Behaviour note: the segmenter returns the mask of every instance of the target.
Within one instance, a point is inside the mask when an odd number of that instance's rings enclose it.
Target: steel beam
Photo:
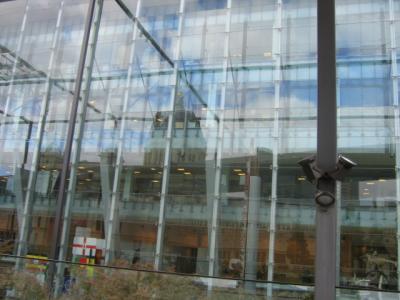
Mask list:
[[[318,82],[317,153],[316,162],[318,167],[322,172],[327,173],[336,169],[337,152],[336,103],[336,57],[335,34],[335,0],[318,0],[317,5]],[[336,243],[337,217],[336,204],[334,203],[327,207],[316,206],[316,249],[315,272],[315,299],[320,300],[331,300],[335,299],[336,274]],[[318,181],[318,190],[335,194],[335,179],[328,177]]]

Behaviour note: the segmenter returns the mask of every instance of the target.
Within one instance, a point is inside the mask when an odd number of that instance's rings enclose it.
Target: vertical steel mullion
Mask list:
[[[105,220],[105,227],[107,227],[107,234],[105,238],[106,247],[105,250],[105,264],[109,264],[113,260],[114,242],[114,232],[118,218],[119,206],[118,208],[119,200],[119,193],[120,179],[123,167],[123,157],[124,139],[126,124],[126,118],[129,100],[129,92],[131,84],[133,69],[137,35],[138,33],[138,22],[133,22],[133,30],[131,42],[131,46],[129,60],[129,65],[124,90],[123,106],[121,115],[122,115],[117,145],[117,149],[115,166],[113,182],[111,194],[111,201],[109,207],[109,214],[108,219]],[[136,16],[136,20],[139,16],[141,7],[141,0],[137,1]],[[104,205],[108,205],[105,202]]]
[[[99,134],[98,151],[100,158],[100,174],[101,196],[103,207],[103,214],[104,224],[109,217],[108,201],[111,196],[110,189],[111,182],[110,181],[110,164],[109,159],[111,155],[107,152],[103,152],[102,143],[102,139],[108,123],[112,120],[112,122],[116,122],[116,117],[113,116],[110,105],[112,91],[113,89],[112,84],[113,83],[109,81],[106,103],[106,114]],[[105,237],[108,233],[108,230],[106,226],[104,228]]]
[[[25,206],[25,187],[23,184],[25,166],[25,162],[20,161],[19,143],[14,142],[13,155],[13,191],[15,198],[15,202],[17,214],[18,225],[17,248],[17,254],[21,248],[22,250],[27,239],[22,237],[24,236],[26,231],[23,229],[29,226],[29,213],[28,215],[29,206]],[[18,98],[18,102],[15,106],[22,111],[24,106],[23,103],[27,94],[37,94],[37,89],[40,84],[36,84],[32,86],[25,86]],[[19,116],[13,116],[13,122],[10,131],[13,139],[19,139],[18,132],[21,123],[26,124],[21,118],[21,112]],[[24,156],[27,157],[29,148],[29,144],[32,134],[33,121],[29,121],[29,125],[28,134],[24,144],[25,150]],[[21,267],[22,260],[17,260],[17,270]]]
[[[224,115],[226,95],[226,87],[228,79],[228,66],[230,53],[229,52],[229,43],[231,23],[231,14],[232,2],[231,0],[227,0],[226,15],[224,50],[223,77],[222,75],[223,81],[221,84],[221,98],[219,119],[217,137],[216,143],[217,149],[215,174],[214,193],[212,209],[211,230],[210,229],[211,234],[209,242],[209,259],[208,276],[215,276],[215,268],[217,252],[218,222],[220,201],[221,197],[220,188],[221,184],[222,162],[223,143],[224,125]],[[213,286],[209,286],[210,289]]]
[[[94,62],[98,35],[102,13],[103,4],[103,0],[96,0],[97,2],[95,15],[93,23],[93,34],[90,35],[90,40],[88,46],[88,52],[87,56],[89,60],[85,67],[85,73],[86,75],[84,87],[82,90],[83,95],[82,100],[78,108],[76,131],[71,150],[71,156],[70,173],[63,215],[63,221],[62,225],[58,257],[62,261],[66,259],[66,253],[68,246],[68,240],[69,228],[72,211],[71,209],[75,194],[75,190],[77,177],[77,166],[79,162],[85,122],[88,100],[89,99],[92,73]],[[64,271],[64,266],[59,264],[57,271],[56,291],[58,292],[60,281]]]
[[[339,285],[340,283],[340,276],[341,268],[340,270],[341,262],[341,223],[341,219],[342,205],[341,207],[342,184],[339,180],[336,183],[336,204],[337,216],[336,218],[337,222],[336,226],[337,228],[336,233],[337,231],[336,244],[336,284]],[[340,131],[341,123],[341,99],[340,95],[341,81],[338,77],[336,80],[337,109],[337,127]]]
[[[340,267],[341,259],[340,261],[341,251],[341,202],[342,184],[339,180],[336,183],[336,189],[337,217],[337,225],[336,233],[337,231],[336,242],[336,285],[340,285],[340,271],[341,271]]]
[[[24,187],[22,182],[24,165],[21,161],[19,151],[19,143],[14,142],[12,153],[13,163],[12,161],[13,172],[15,179],[13,180],[14,186],[13,191],[15,195],[16,206],[18,215],[18,226],[20,231],[23,217],[24,205],[23,206],[25,192]],[[38,85],[34,85],[30,86],[26,86],[21,90],[19,96],[15,99],[15,103],[16,109],[14,110],[20,109],[22,110],[24,106],[23,103],[26,95],[31,94],[36,94]],[[8,130],[11,135],[11,139],[19,139],[18,132],[21,123],[26,125],[26,121],[22,120],[21,111],[18,116],[13,116],[13,121],[7,126],[12,127]],[[27,150],[25,147],[25,155],[27,154]],[[26,139],[24,145],[26,148]],[[16,174],[18,174],[18,179]],[[15,186],[18,185],[18,188]]]
[[[276,5],[275,23],[273,28],[274,32],[273,37],[273,54],[275,62],[274,69],[274,74],[273,78],[274,82],[274,118],[272,140],[272,168],[271,191],[270,223],[269,230],[269,241],[268,261],[267,268],[268,266],[267,281],[273,281],[274,267],[275,242],[276,236],[276,217],[277,195],[278,164],[279,142],[280,135],[279,130],[280,104],[282,72],[281,71],[281,49],[282,27],[282,0],[277,0]],[[270,298],[272,295],[272,285],[268,284],[267,289],[267,293]]]
[[[15,75],[18,65],[18,63],[22,46],[25,36],[25,32],[28,14],[29,14],[30,6],[30,0],[27,0],[26,3],[24,14],[20,30],[20,32],[15,53],[15,60],[13,64],[10,82],[8,88],[6,101],[3,116],[3,120],[1,128],[1,132],[0,136],[2,137],[4,133],[4,129],[6,122],[7,116],[9,113],[11,98],[14,85]]]
[[[327,173],[336,169],[337,149],[337,137],[336,118],[337,114],[336,97],[336,57],[335,34],[335,0],[318,0],[317,5],[317,28],[318,62],[318,81],[317,136],[317,156],[316,160],[317,166],[323,173]],[[335,299],[336,274],[336,241],[337,219],[336,202],[329,207],[323,208],[317,205],[316,210],[316,249],[315,272],[315,299],[320,300],[331,300]],[[322,191],[326,191],[335,194],[335,180],[332,178],[323,178],[319,180],[317,188]]]
[[[396,234],[397,244],[397,264],[399,267],[400,261],[400,193],[400,121],[399,98],[398,76],[397,53],[396,31],[395,10],[393,0],[388,0],[389,12],[390,39],[391,59],[391,70],[393,102],[394,126],[395,161],[396,183],[396,188],[397,226]],[[397,285],[400,290],[400,268],[397,268]]]
[[[46,79],[41,104],[41,109],[38,122],[38,127],[36,131],[36,141],[35,148],[33,151],[31,170],[29,176],[23,208],[22,222],[20,225],[17,254],[19,256],[24,256],[26,251],[26,244],[28,236],[28,229],[32,203],[33,201],[37,175],[39,166],[40,154],[47,117],[50,99],[51,97],[52,75],[54,62],[58,43],[61,24],[61,20],[63,15],[64,1],[61,1],[57,17],[56,26],[53,36],[49,61],[46,75]],[[18,260],[17,268],[20,268],[22,261]]]
[[[4,136],[6,133],[7,121],[7,117],[9,114],[11,99],[14,86],[15,75],[18,65],[20,54],[22,49],[22,45],[24,41],[26,27],[28,16],[30,9],[30,0],[27,0],[26,3],[23,17],[20,30],[16,49],[15,54],[15,59],[13,63],[11,74],[11,79],[10,77],[9,83],[5,105],[3,115],[1,119],[0,132],[0,137],[3,138],[3,146],[7,138]],[[18,208],[21,213],[21,207],[23,207],[22,203],[17,204],[17,213],[18,215]],[[14,161],[14,172],[22,172],[22,170],[17,170],[16,164]],[[22,220],[22,216],[17,215],[18,220],[18,221]],[[18,192],[23,198],[23,194],[22,190]],[[19,228],[21,228],[21,224],[19,221],[18,224]],[[18,123],[21,121],[19,120],[16,122]]]
[[[51,250],[49,255],[50,259],[56,259],[59,246],[60,236],[60,232],[62,228],[62,215],[64,210],[65,192],[67,185],[68,174],[70,166],[70,161],[77,113],[79,104],[81,87],[84,74],[84,70],[90,35],[91,28],[96,0],[90,0],[87,11],[83,37],[77,73],[75,81],[75,85],[72,104],[71,107],[66,140],[65,144],[61,174],[58,194],[57,197],[56,212],[52,240]],[[48,280],[51,285],[53,284],[55,264],[51,264],[48,273]]]
[[[108,88],[106,101],[105,106],[105,115],[103,123],[102,123],[99,135],[99,140],[97,145],[98,149],[97,150],[100,155],[100,178],[101,192],[101,196],[103,207],[103,214],[104,224],[109,217],[109,210],[107,204],[109,200],[110,196],[110,168],[109,161],[110,153],[104,153],[102,145],[104,135],[107,125],[110,121],[115,122],[117,117],[113,116],[110,104],[113,88],[113,81],[108,81]],[[104,227],[105,236],[107,236],[107,226]]]
[[[182,38],[185,3],[186,0],[180,0],[179,15],[179,22],[177,36],[177,42],[174,57],[174,70],[173,77],[175,80],[175,85],[172,89],[171,93],[170,104],[167,132],[166,141],[166,145],[163,164],[163,176],[161,185],[160,206],[158,222],[156,246],[155,259],[154,266],[155,270],[161,270],[162,266],[162,258],[163,244],[165,229],[165,212],[167,199],[171,160],[172,142],[172,138],[174,127],[176,97],[178,92],[179,80],[179,61],[181,48]]]

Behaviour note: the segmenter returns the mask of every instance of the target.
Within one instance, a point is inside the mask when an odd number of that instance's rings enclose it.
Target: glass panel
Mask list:
[[[339,285],[344,286],[394,290],[398,289],[398,218],[396,213],[398,205],[398,146],[398,82],[393,76],[397,73],[396,63],[389,58],[396,58],[397,52],[394,46],[396,34],[393,20],[395,8],[392,1],[336,1],[337,10],[338,98],[338,151],[358,164],[344,182],[337,184],[338,203],[341,207],[339,218],[340,242],[340,258]],[[371,295],[370,292],[357,292],[353,295]],[[350,292],[340,291],[349,296]]]
[[[282,57],[281,73],[282,79],[279,89],[280,96],[279,107],[279,121],[276,129],[279,139],[277,154],[277,204],[275,216],[276,220],[274,280],[285,282],[314,283],[315,235],[315,206],[313,198],[315,188],[307,181],[297,162],[310,155],[316,151],[316,95],[317,91],[316,72],[316,1],[289,1],[283,3],[282,10],[283,17],[282,22],[281,47]]]
[[[157,223],[159,218],[161,185],[165,153],[166,133],[165,127],[167,123],[172,92],[175,82],[172,68],[149,41],[147,33],[137,26],[115,2],[110,0],[103,3],[102,14],[94,17],[102,19],[92,27],[92,37],[99,36],[91,40],[87,60],[89,70],[82,87],[82,97],[71,164],[71,171],[67,196],[60,258],[78,262],[90,258],[97,264],[117,264],[123,261],[126,266],[138,268],[153,268],[157,241]],[[141,11],[133,11],[132,14],[138,16],[144,13],[149,13],[149,7],[143,6]]]
[[[87,5],[87,1],[52,1],[48,0],[31,5],[25,1],[17,1],[1,3],[0,40],[0,102],[1,109],[0,126],[0,170],[1,175],[0,202],[0,243],[8,245],[5,253],[21,255],[40,255],[45,257],[49,256],[54,219],[55,200],[57,193],[69,108],[77,64],[75,57],[79,56]]]

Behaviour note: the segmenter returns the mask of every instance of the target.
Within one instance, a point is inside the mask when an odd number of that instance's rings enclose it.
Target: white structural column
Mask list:
[[[103,206],[103,219],[105,224],[109,218],[109,207],[111,195],[110,193],[111,191],[112,177],[111,175],[114,156],[112,152],[103,152],[102,141],[102,137],[105,130],[113,130],[116,126],[116,118],[113,116],[111,106],[111,100],[113,88],[112,87],[112,83],[109,82],[107,97],[106,102],[106,112],[105,116],[101,130],[98,145],[98,150],[100,158],[100,173],[101,195]],[[105,236],[107,236],[108,228],[104,226]]]
[[[76,184],[78,172],[78,167],[84,130],[87,109],[90,92],[92,73],[94,62],[99,29],[102,14],[103,0],[97,0],[95,9],[96,9],[92,27],[93,28],[88,46],[88,58],[85,66],[84,81],[85,79],[81,94],[82,96],[79,108],[75,134],[73,143],[70,174],[68,188],[66,192],[66,201],[63,216],[63,223],[61,231],[60,246],[59,255],[58,253],[59,260],[66,260],[68,245],[69,228],[71,217],[72,209],[75,193]]]
[[[395,21],[394,4],[394,0],[388,0],[389,12],[390,39],[391,59],[392,90],[393,97],[394,123],[394,134],[395,152],[396,190],[397,212],[397,265],[400,266],[400,120],[399,99],[398,78],[397,53]],[[398,288],[400,288],[400,269],[398,266],[397,270]]]
[[[23,214],[21,219],[21,223],[19,227],[19,232],[17,254],[19,256],[25,256],[27,248],[26,245],[28,236],[29,226],[29,221],[31,217],[31,209],[34,198],[35,187],[39,164],[40,154],[49,106],[52,82],[52,75],[59,37],[62,17],[63,15],[64,1],[61,0],[58,12],[55,31],[54,29],[48,66],[47,68],[46,79],[41,97],[42,99],[40,104],[41,106],[39,118],[37,126],[35,141],[36,141],[33,153],[31,168],[28,181],[23,208]]]
[[[181,0],[179,8],[179,16],[177,36],[176,46],[174,56],[174,69],[172,77],[175,79],[174,86],[171,91],[169,113],[166,137],[166,145],[163,164],[163,176],[161,186],[160,204],[158,221],[157,236],[155,257],[154,270],[161,270],[162,266],[162,256],[165,227],[165,213],[168,190],[170,170],[171,163],[172,141],[174,129],[174,121],[175,107],[178,90],[179,80],[179,62],[181,49],[185,4],[185,0]]]
[[[277,195],[278,160],[279,146],[279,125],[280,103],[280,92],[282,76],[281,71],[281,46],[282,24],[282,0],[277,0],[276,5],[275,21],[273,28],[273,58],[275,63],[273,81],[274,79],[274,118],[272,142],[272,172],[271,195],[270,220],[269,233],[269,244],[268,263],[267,268],[268,266],[267,281],[273,281],[274,267],[274,257],[276,233],[276,217]],[[272,296],[272,286],[268,284],[268,295]]]
[[[229,51],[229,45],[231,22],[231,14],[232,2],[231,0],[227,0],[225,29],[224,50],[223,72],[221,86],[221,98],[219,110],[219,118],[216,145],[217,149],[215,167],[215,174],[214,193],[212,205],[212,210],[211,227],[209,239],[209,259],[208,276],[216,276],[215,272],[217,252],[218,222],[221,194],[222,161],[224,126],[224,116],[226,93],[226,87],[228,79]]]
[[[133,22],[133,32],[131,40],[131,47],[129,57],[129,62],[127,75],[124,89],[123,104],[121,115],[121,121],[119,129],[119,133],[117,143],[117,149],[115,166],[111,196],[111,201],[109,205],[105,202],[104,205],[109,207],[109,213],[108,218],[105,223],[105,227],[107,227],[105,239],[106,246],[105,253],[105,264],[109,264],[113,260],[115,243],[115,232],[119,225],[118,223],[119,205],[120,196],[119,191],[121,176],[124,165],[123,157],[124,139],[127,121],[126,119],[130,95],[131,82],[132,80],[135,61],[135,56],[136,40],[138,36],[138,27],[137,22]],[[140,12],[142,0],[138,0],[137,4],[135,16],[138,19]]]
[[[262,183],[261,178],[258,174],[249,174],[250,178],[249,187],[248,216],[246,242],[246,250],[245,273],[244,275],[246,280],[257,280],[257,258],[259,241],[259,237],[258,228],[260,203],[261,191],[261,187]],[[251,290],[255,290],[255,283],[249,283],[245,286]],[[257,170],[255,173],[259,173],[258,166],[251,165],[251,167]]]

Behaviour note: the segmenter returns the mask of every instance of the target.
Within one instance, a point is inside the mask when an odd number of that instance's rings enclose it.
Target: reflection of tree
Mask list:
[[[313,274],[307,270],[306,266],[311,266],[313,263],[313,258],[310,253],[308,247],[308,243],[304,232],[293,232],[290,239],[288,240],[286,248],[286,263],[288,266],[293,265],[299,265],[303,269],[300,273],[299,270],[292,270],[293,276],[302,276],[302,282],[308,282],[312,281]]]
[[[386,285],[389,284],[393,273],[396,273],[397,265],[396,261],[390,259],[378,254],[376,250],[372,254],[366,253],[363,257],[366,263],[366,278],[371,282],[369,283],[381,289],[384,284]]]
[[[11,254],[13,252],[14,246],[14,241],[12,240],[7,240],[3,241],[0,241],[0,254]]]

